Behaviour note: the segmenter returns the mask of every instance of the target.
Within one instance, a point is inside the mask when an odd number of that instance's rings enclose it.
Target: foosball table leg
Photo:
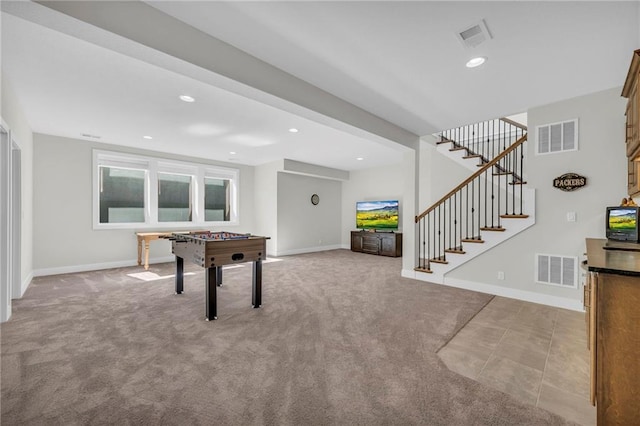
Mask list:
[[[258,308],[261,306],[262,290],[262,260],[258,260],[253,262],[252,293],[252,303],[254,308]]]
[[[207,321],[213,320],[217,320],[217,301],[216,288],[218,285],[218,276],[222,274],[217,271],[220,270],[221,272],[222,267],[211,267],[207,269],[205,276],[205,313]]]
[[[176,294],[182,294],[183,290],[184,270],[184,262],[182,257],[176,256],[176,263],[175,286],[175,290]]]
[[[216,282],[218,287],[221,287],[223,278],[222,267],[216,267]]]

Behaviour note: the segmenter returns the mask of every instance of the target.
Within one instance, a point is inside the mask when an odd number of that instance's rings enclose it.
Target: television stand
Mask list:
[[[355,252],[359,252],[377,255],[393,257],[402,257],[402,233],[398,232],[378,232],[356,231],[351,231],[351,250]]]

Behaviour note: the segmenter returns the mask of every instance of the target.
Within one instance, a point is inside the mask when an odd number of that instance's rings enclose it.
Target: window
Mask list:
[[[158,222],[192,222],[192,176],[163,173],[158,173]]]
[[[537,131],[536,150],[536,154],[545,154],[569,151],[574,151],[578,149],[578,119],[573,120],[549,124],[535,127]]]
[[[197,226],[236,225],[238,221],[237,205],[239,170],[194,163],[189,163],[104,151],[94,150],[94,229],[149,228],[163,226]]]
[[[204,181],[205,189],[204,199],[205,207],[205,221],[225,221],[229,220],[230,213],[229,209],[230,199],[230,180],[226,179],[220,179],[205,177]]]
[[[144,210],[144,185],[146,173],[144,170],[139,170],[105,166],[99,166],[99,194],[100,206],[99,219],[100,223],[145,223]]]

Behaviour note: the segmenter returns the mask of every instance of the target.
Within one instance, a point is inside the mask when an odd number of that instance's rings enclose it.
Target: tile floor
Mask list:
[[[596,410],[589,402],[589,354],[583,313],[500,297],[496,297],[453,337],[439,352],[440,357],[449,369],[470,378],[507,393],[524,402],[540,407],[584,426],[596,425]]]

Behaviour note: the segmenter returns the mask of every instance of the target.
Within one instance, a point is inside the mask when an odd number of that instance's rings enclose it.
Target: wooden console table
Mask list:
[[[173,231],[151,232],[136,232],[138,248],[138,256],[137,261],[138,265],[142,265],[142,253],[144,249],[144,269],[147,270],[149,269],[149,249],[150,241],[157,240],[163,238],[167,238],[176,233],[202,232],[206,231],[198,230],[200,231],[189,231],[179,232]]]
[[[361,252],[371,254],[394,257],[402,257],[402,233],[396,232],[378,232],[356,231],[351,231],[351,250],[355,252]]]

